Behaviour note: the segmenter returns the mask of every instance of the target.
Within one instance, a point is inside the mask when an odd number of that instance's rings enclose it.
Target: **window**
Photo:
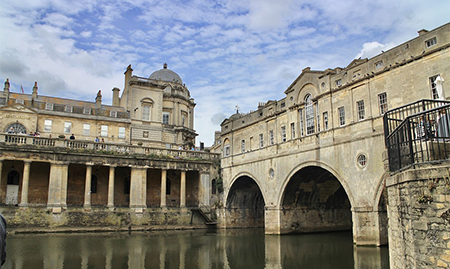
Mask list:
[[[269,133],[270,145],[274,145],[274,135],[273,130],[270,130]]]
[[[126,128],[124,127],[119,127],[119,131],[118,138],[123,139],[125,138],[125,132]]]
[[[16,104],[22,104],[23,106],[24,102],[23,99],[16,99]]]
[[[44,123],[44,131],[47,132],[51,132],[52,130],[52,120],[45,120]]]
[[[439,94],[437,90],[436,80],[438,76],[437,74],[436,76],[430,77],[429,80],[431,88],[431,91],[432,99],[439,99]]]
[[[324,82],[321,83],[321,88],[324,89],[325,89],[326,83]]]
[[[259,140],[260,148],[263,148],[264,145],[263,134],[259,134]]]
[[[48,110],[53,110],[53,103],[46,103],[45,109]]]
[[[358,120],[364,120],[365,118],[365,112],[364,101],[362,100],[357,102],[358,116]]]
[[[241,140],[241,152],[243,152],[244,154],[245,150],[245,140]]]
[[[303,109],[299,109],[300,126],[300,136],[303,137],[304,135],[304,128],[303,113]]]
[[[320,118],[319,107],[317,103],[316,107],[317,123],[317,132],[320,132]]]
[[[71,129],[72,123],[70,122],[65,122],[64,125],[64,133],[69,134],[71,133]]]
[[[91,114],[91,108],[86,107],[83,109],[83,113],[89,115]]]
[[[67,112],[71,113],[72,111],[72,106],[68,105],[66,105],[65,108],[65,112]]]
[[[284,108],[285,106],[285,102],[282,102],[281,104],[281,108]]]
[[[163,112],[163,124],[169,124],[169,119],[170,113],[168,112]]]
[[[339,79],[335,81],[337,87],[338,87],[342,85],[342,81],[343,80]]]
[[[85,136],[89,136],[90,134],[90,124],[83,124],[83,135]]]
[[[143,131],[143,138],[148,138],[149,136],[149,132],[147,131]]]
[[[225,157],[230,155],[230,145],[226,145],[225,147],[224,145],[224,155]]]
[[[281,136],[282,142],[285,142],[286,140],[286,128],[287,127],[283,126],[281,128]]]
[[[186,117],[183,113],[181,117],[182,117],[182,120],[181,125],[184,126],[185,126],[185,119]]]
[[[339,124],[340,126],[344,126],[345,124],[345,111],[344,107],[340,107],[339,109],[338,107],[339,120]]]
[[[436,37],[433,37],[433,38],[426,41],[425,42],[426,48],[432,47],[433,46],[437,44],[437,40]]]
[[[142,115],[142,120],[149,121],[150,119],[150,107],[149,105],[145,105],[143,106],[142,107],[143,110]]]
[[[108,135],[108,126],[106,125],[101,125],[101,136],[103,137],[107,137]]]
[[[375,63],[375,69],[378,70],[382,68],[383,66],[383,61],[379,61]]]
[[[314,133],[315,132],[314,111],[314,106],[312,101],[312,97],[309,93],[305,98],[305,106],[306,126],[306,134],[309,135]]]
[[[115,118],[117,117],[117,111],[110,111],[110,117]]]
[[[379,104],[380,114],[381,115],[383,115],[387,110],[388,109],[387,104],[387,96],[385,92],[378,95]]]
[[[290,124],[291,128],[291,138],[294,139],[295,139],[296,135],[295,130],[295,123],[292,123]]]
[[[324,112],[323,114],[323,118],[324,130],[328,130],[328,112]]]
[[[367,162],[367,159],[365,155],[364,154],[360,154],[359,156],[358,154],[357,161],[358,163],[362,168],[366,166]]]

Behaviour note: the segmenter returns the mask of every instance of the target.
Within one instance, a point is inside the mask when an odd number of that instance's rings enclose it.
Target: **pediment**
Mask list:
[[[37,111],[22,104],[18,103],[14,103],[14,104],[7,105],[3,107],[0,108],[0,112],[15,113],[19,112],[22,113],[37,114]]]
[[[362,59],[355,59],[345,68],[348,69],[349,69],[360,64],[368,61],[368,59],[366,58]]]

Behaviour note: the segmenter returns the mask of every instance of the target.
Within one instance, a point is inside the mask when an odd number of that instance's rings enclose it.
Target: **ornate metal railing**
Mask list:
[[[181,159],[208,160],[218,159],[221,155],[204,151],[190,150],[180,150],[148,147],[135,145],[116,143],[112,143],[96,142],[80,140],[71,140],[55,138],[48,138],[23,135],[9,134],[0,134],[0,142],[4,142],[5,144],[26,145],[31,145],[46,148],[65,148],[77,152],[122,155],[142,155],[154,157]]]
[[[394,172],[419,164],[435,162],[439,162],[450,158],[450,102],[442,101],[422,100],[417,102],[388,112],[384,115],[385,139],[389,162],[389,171]]]

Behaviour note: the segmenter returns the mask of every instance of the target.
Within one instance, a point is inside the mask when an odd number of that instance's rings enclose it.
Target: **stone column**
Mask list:
[[[131,179],[130,188],[130,208],[134,208],[136,213],[142,213],[144,208],[145,203],[143,200],[144,194],[143,196],[144,188],[144,180],[146,183],[147,175],[147,169],[143,167],[137,167],[135,166],[131,168],[131,174],[130,181]]]
[[[92,174],[92,170],[93,164],[91,163],[87,163],[86,166],[85,188],[84,207],[86,209],[90,209],[91,207],[91,186]]]
[[[182,208],[186,207],[186,171],[181,171],[180,188],[180,207]]]
[[[369,207],[352,207],[353,233],[353,243],[357,245],[380,245],[380,235],[377,224],[378,219],[377,212],[374,212],[373,208],[368,206]]]
[[[167,184],[166,186],[167,178],[167,170],[163,169],[162,171],[161,169],[161,190],[160,207],[164,208],[167,206],[166,202],[166,198]]]
[[[211,185],[210,174],[208,173],[202,172],[204,173],[200,173],[200,180],[199,197],[199,201],[200,205],[207,206],[209,207],[210,205],[211,193]]]
[[[66,191],[67,189],[67,173],[68,169],[66,168],[69,166],[61,162],[52,162],[50,168],[49,183],[48,192],[48,196],[47,207],[52,210],[53,213],[61,213],[63,204],[61,200],[67,196],[63,195],[62,192],[64,188],[64,182]]]
[[[108,203],[107,207],[111,209],[114,209],[114,186],[115,172],[115,168],[114,166],[110,166],[109,176],[108,191]]]
[[[265,234],[279,234],[281,233],[280,226],[281,228],[280,208],[276,206],[266,206],[265,209]]]
[[[30,169],[31,161],[24,161],[23,175],[22,188],[21,199],[20,206],[26,207],[27,205],[28,207],[28,199],[29,181]]]
[[[68,170],[69,166],[68,164],[63,166],[62,182],[61,187],[61,205],[63,209],[67,209],[67,196],[68,178]]]

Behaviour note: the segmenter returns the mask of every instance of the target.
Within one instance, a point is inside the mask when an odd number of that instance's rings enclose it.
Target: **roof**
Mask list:
[[[163,69],[161,69],[152,73],[149,78],[150,79],[159,80],[169,82],[173,82],[181,84],[183,84],[183,83],[180,76],[178,74],[171,70],[167,68],[167,63],[165,63],[163,67]]]

